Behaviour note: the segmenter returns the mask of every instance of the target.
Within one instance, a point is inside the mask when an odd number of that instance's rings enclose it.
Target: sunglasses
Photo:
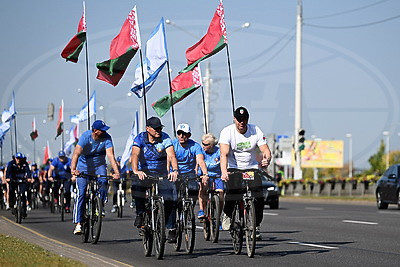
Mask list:
[[[211,144],[207,144],[202,142],[202,145],[205,146],[209,146]]]
[[[162,126],[160,127],[153,128],[154,130],[158,132],[161,131],[162,131],[163,127]]]
[[[181,135],[187,135],[190,133],[186,133],[184,132],[179,130],[178,132],[177,130],[177,134],[178,136]]]

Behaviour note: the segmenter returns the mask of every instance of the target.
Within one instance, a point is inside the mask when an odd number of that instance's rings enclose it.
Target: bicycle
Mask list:
[[[196,227],[195,222],[194,207],[195,201],[189,195],[189,181],[194,178],[198,178],[194,175],[181,175],[178,180],[180,183],[178,191],[178,196],[177,219],[177,241],[174,245],[175,250],[178,251],[180,250],[183,241],[184,241],[186,253],[193,253],[195,242],[195,235]]]
[[[49,196],[49,202],[48,200],[49,204],[50,210],[51,213],[55,213],[56,206],[55,203],[56,199],[55,196],[55,189],[54,191],[55,183],[55,179],[53,182],[49,181],[47,182],[51,182],[51,185],[49,187],[49,193],[48,198]]]
[[[157,176],[147,175],[145,181],[148,181],[150,184],[146,190],[145,211],[143,214],[143,225],[141,229],[142,241],[144,249],[144,253],[146,257],[151,256],[153,245],[154,243],[155,255],[157,259],[162,259],[164,254],[166,238],[165,231],[166,231],[165,220],[164,205],[164,201],[163,197],[159,195],[158,190],[158,182],[168,177],[164,176]]]
[[[34,187],[32,183],[30,187],[31,197],[31,201],[30,199],[32,209],[38,209],[39,204],[38,199],[39,201],[38,191],[37,193],[37,188]]]
[[[249,182],[254,180],[256,170],[247,170],[236,170],[229,175],[236,174],[241,174],[243,189],[242,194],[243,194],[241,199],[235,201],[235,203],[231,219],[230,229],[230,233],[232,237],[232,240],[234,252],[237,255],[241,253],[243,240],[243,234],[245,235],[246,243],[247,254],[250,258],[254,257],[256,242],[256,219],[254,201],[254,197],[250,189]]]
[[[66,204],[66,196],[65,198],[66,191],[66,187],[65,189],[63,180],[61,180],[58,192],[58,199],[57,208],[61,216],[61,221],[64,221],[65,216]]]
[[[123,187],[123,183],[125,182],[125,179],[121,177],[119,180],[113,180],[113,182],[119,182],[118,186],[117,195],[117,217],[122,218],[123,216],[123,208],[125,204],[126,200],[126,198],[125,191]]]
[[[23,223],[22,222],[22,219],[24,219],[26,214],[26,197],[24,198],[19,185],[26,184],[26,180],[20,179],[19,179],[17,180],[12,181],[12,183],[15,183],[15,202],[14,206],[15,210],[15,222],[19,224]]]
[[[221,214],[221,209],[219,192],[215,191],[215,182],[213,181],[208,188],[207,192],[208,194],[208,198],[207,202],[205,218],[203,222],[203,232],[205,240],[208,241],[212,239],[213,243],[217,243],[219,238],[219,227],[221,224],[220,216]],[[215,179],[214,177],[209,179]]]
[[[77,177],[88,178],[88,183],[85,198],[84,210],[82,222],[82,230],[83,232],[81,236],[83,242],[85,243],[89,241],[89,236],[91,239],[91,243],[97,244],[101,233],[103,204],[99,194],[99,186],[96,178],[110,178],[110,176],[102,175],[92,175],[81,173]]]

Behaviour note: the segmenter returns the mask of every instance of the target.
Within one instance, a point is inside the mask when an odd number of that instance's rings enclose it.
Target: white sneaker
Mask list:
[[[223,218],[222,221],[222,229],[226,231],[230,229],[231,221],[231,219],[224,213],[222,217]]]
[[[111,208],[111,213],[116,213],[117,211],[117,205],[113,205],[112,210]]]
[[[6,210],[10,210],[9,204],[7,202],[6,205]]]
[[[262,240],[262,236],[260,231],[260,227],[258,226],[257,225],[255,232],[256,230],[256,240]]]
[[[27,205],[27,211],[31,211],[32,209],[30,205]]]
[[[73,232],[74,235],[81,235],[82,233],[81,225],[79,224],[78,223],[75,227],[75,228]]]
[[[135,206],[135,202],[132,200],[130,204],[130,208],[133,209]]]

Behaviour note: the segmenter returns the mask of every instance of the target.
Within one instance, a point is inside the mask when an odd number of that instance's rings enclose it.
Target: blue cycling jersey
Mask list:
[[[69,158],[64,162],[63,162],[57,157],[56,159],[55,157],[51,163],[51,164],[54,168],[53,175],[54,178],[59,179],[69,179],[72,177],[70,168],[71,164],[71,159]]]
[[[206,153],[203,149],[202,151],[204,156],[204,160],[207,168],[209,178],[210,177],[220,177],[221,175],[220,162],[220,150],[218,146],[214,146],[214,149],[212,153]],[[200,176],[202,173],[201,169],[200,170],[200,167],[198,171]]]
[[[179,171],[180,174],[193,173],[196,165],[196,156],[200,154],[202,154],[202,149],[200,145],[196,142],[191,139],[188,139],[185,147],[184,147],[180,144],[178,139],[176,139],[172,140],[175,152],[178,163],[178,167]]]

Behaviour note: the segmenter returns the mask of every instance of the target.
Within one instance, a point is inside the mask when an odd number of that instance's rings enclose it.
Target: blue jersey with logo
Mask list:
[[[185,148],[181,146],[178,139],[176,139],[172,140],[175,152],[178,163],[179,173],[182,174],[192,173],[196,172],[194,171],[196,164],[196,156],[200,154],[202,154],[202,149],[200,145],[196,142],[190,139],[187,140]]]
[[[98,140],[94,140],[92,136],[92,131],[88,130],[83,133],[79,139],[78,143],[82,148],[83,150],[78,160],[77,169],[81,172],[87,173],[93,175],[107,175],[106,156],[106,149],[113,147],[112,139],[110,135],[106,133],[102,138]]]
[[[149,143],[147,132],[142,132],[137,135],[134,140],[133,146],[139,147],[140,149],[138,169],[145,172],[161,175],[168,175],[167,166],[167,156],[166,149],[171,146],[172,146],[172,142],[168,134],[162,132],[161,138],[153,143]]]
[[[220,162],[220,150],[218,146],[214,146],[214,151],[211,153],[207,153],[203,150],[204,159],[208,172],[209,177],[220,177],[221,175]],[[199,175],[203,174],[202,173],[201,168],[199,168]]]
[[[63,162],[57,157],[56,159],[55,157],[51,163],[52,166],[54,166],[53,174],[56,179],[69,179],[72,177],[70,168],[71,164],[71,159],[67,157],[65,162]]]

